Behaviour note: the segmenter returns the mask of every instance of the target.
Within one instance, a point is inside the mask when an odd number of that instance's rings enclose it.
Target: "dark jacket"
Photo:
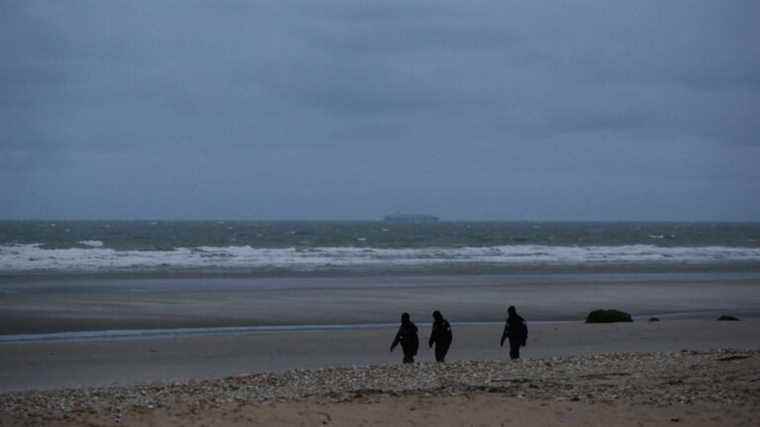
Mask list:
[[[405,354],[416,355],[419,347],[418,330],[416,326],[413,322],[409,321],[401,324],[399,329],[391,346],[391,351],[400,343]]]
[[[444,319],[439,320],[441,321],[436,320],[433,324],[431,334],[429,340],[429,347],[431,347],[434,343],[440,346],[448,347],[452,343],[453,336],[449,322]]]
[[[528,333],[527,327],[523,318],[515,313],[514,315],[510,315],[506,320],[504,330],[501,339],[501,345],[503,345],[505,339],[508,337],[511,343],[516,343],[521,346],[525,346],[527,341]]]

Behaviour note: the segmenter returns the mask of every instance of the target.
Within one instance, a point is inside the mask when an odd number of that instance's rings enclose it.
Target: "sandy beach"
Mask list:
[[[173,336],[142,339],[90,340],[70,342],[29,342],[0,344],[0,391],[137,384],[214,378],[249,373],[276,372],[294,368],[314,369],[333,366],[359,366],[400,363],[402,352],[389,353],[388,349],[395,332],[393,326],[360,330],[269,332],[225,335]],[[703,350],[723,348],[741,348],[760,349],[757,332],[760,328],[760,319],[750,319],[737,322],[692,319],[591,325],[580,322],[550,322],[529,324],[530,334],[528,345],[523,350],[523,356],[530,359],[611,352],[670,352],[685,349]],[[498,347],[502,324],[470,325],[454,325],[454,342],[447,359],[453,361],[507,359],[507,349]],[[423,345],[417,361],[433,361],[433,352]],[[421,341],[426,345],[430,324],[420,323]]]
[[[674,353],[614,353],[518,361],[455,362],[446,364],[429,363],[311,370],[291,370],[281,373],[242,375],[213,380],[130,387],[91,388],[45,392],[12,393],[0,395],[0,424],[5,425],[200,425],[213,426],[240,425],[414,425],[434,423],[438,425],[632,425],[757,425],[760,406],[760,354],[756,351],[725,351],[705,352],[683,351]]]
[[[671,425],[674,419],[693,425],[752,425],[758,404],[757,383],[760,318],[759,279],[750,273],[602,274],[469,276],[382,276],[327,278],[208,278],[116,280],[41,280],[4,282],[0,309],[5,334],[0,336],[0,425],[315,425],[420,424],[469,425],[601,425]],[[414,367],[400,366],[401,351],[388,352],[401,311],[411,311],[424,344],[430,332],[430,309],[440,308],[452,322],[455,340],[444,366],[433,365],[433,352],[423,345]],[[498,346],[505,304],[514,303],[528,319],[530,334],[521,362],[507,362],[507,350]],[[593,308],[622,308],[635,316],[633,323],[585,324],[581,319]],[[740,322],[717,322],[718,314],[739,315]],[[706,390],[730,396],[716,402]],[[561,367],[559,378],[544,368],[548,366]],[[735,354],[720,349],[735,349],[739,358],[717,361]],[[391,378],[380,385],[367,379]],[[661,318],[659,322],[647,321],[652,314]]]
[[[428,323],[432,310],[439,309],[453,322],[502,322],[507,304],[516,305],[529,321],[583,320],[590,310],[598,308],[619,308],[643,319],[651,315],[670,318],[714,318],[727,312],[743,317],[760,317],[760,273],[610,273],[466,275],[377,275],[373,276],[234,278],[204,277],[170,278],[41,278],[11,277],[0,280],[0,335],[92,330],[253,326],[262,325],[322,325],[397,324],[401,312],[409,312],[417,323]]]

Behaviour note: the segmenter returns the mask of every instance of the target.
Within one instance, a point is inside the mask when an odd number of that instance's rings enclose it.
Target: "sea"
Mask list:
[[[276,274],[422,272],[497,272],[599,268],[643,269],[652,268],[669,269],[694,268],[738,270],[760,268],[760,223],[602,222],[445,222],[418,224],[399,224],[380,221],[0,221],[0,275],[139,274]]]

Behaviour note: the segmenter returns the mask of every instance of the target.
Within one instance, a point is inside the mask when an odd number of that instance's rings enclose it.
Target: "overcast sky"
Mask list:
[[[567,220],[760,220],[760,2],[754,0],[520,1],[361,1],[357,0],[283,1],[58,1],[0,0],[0,218],[133,218],[370,219],[395,211],[430,213],[449,219]]]

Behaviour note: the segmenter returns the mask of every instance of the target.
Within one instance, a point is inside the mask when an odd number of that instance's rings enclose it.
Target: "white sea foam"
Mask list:
[[[85,241],[80,241],[78,242],[82,245],[87,246],[95,248],[103,247],[103,245],[104,245],[102,241],[94,240],[83,240]]]
[[[175,269],[231,268],[256,269],[285,269],[307,271],[339,268],[399,266],[409,267],[448,264],[547,265],[628,264],[662,263],[667,264],[713,264],[737,262],[760,262],[760,248],[711,246],[707,247],[660,247],[652,245],[603,246],[566,246],[520,245],[481,247],[439,248],[434,247],[397,249],[359,247],[269,248],[255,248],[247,246],[178,248],[171,250],[116,250],[80,241],[89,248],[45,249],[39,244],[0,245],[0,272],[50,271],[71,272],[106,272]]]

